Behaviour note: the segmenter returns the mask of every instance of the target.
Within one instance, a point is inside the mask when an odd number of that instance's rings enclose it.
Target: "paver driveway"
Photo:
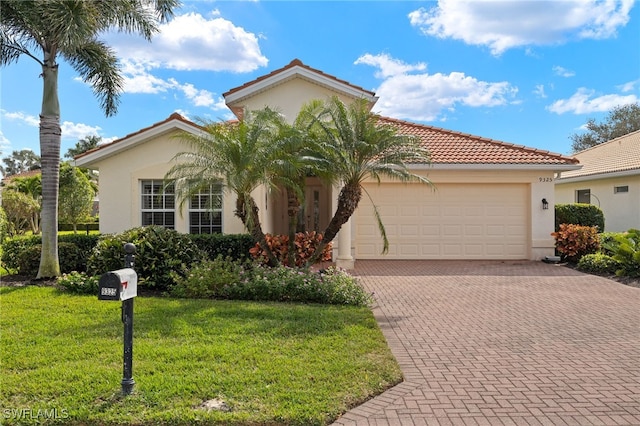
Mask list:
[[[640,425],[640,289],[623,285],[607,279],[584,274],[565,267],[525,261],[357,261],[355,272],[376,297],[375,316],[404,374],[404,382],[342,416],[335,425]]]

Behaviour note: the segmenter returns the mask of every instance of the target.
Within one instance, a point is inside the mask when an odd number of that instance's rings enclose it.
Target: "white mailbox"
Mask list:
[[[126,268],[118,270],[111,271],[104,274],[100,277],[99,284],[99,292],[98,296],[99,300],[126,300],[137,296],[137,273],[131,268]]]

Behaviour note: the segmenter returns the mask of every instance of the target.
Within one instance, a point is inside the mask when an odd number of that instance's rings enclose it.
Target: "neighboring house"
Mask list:
[[[3,188],[11,184],[11,181],[17,178],[25,178],[30,177],[37,176],[41,174],[41,169],[33,169],[35,170],[30,170],[11,175],[4,177],[0,180],[0,206],[2,202],[2,192]]]
[[[334,243],[334,259],[339,266],[350,268],[356,259],[537,259],[554,254],[554,241],[550,234],[554,229],[554,177],[556,173],[579,168],[577,160],[557,154],[434,127],[387,118],[381,119],[397,127],[400,133],[418,136],[431,153],[432,165],[417,164],[411,166],[415,171],[428,177],[437,187],[388,181],[366,183],[365,188],[380,210],[390,243],[389,253],[382,255],[382,241],[375,223],[371,204],[365,194],[353,218],[342,228]],[[163,192],[163,177],[172,164],[171,159],[185,147],[173,136],[177,131],[202,132],[202,128],[176,113],[166,119],[109,144],[103,145],[76,158],[76,165],[100,170],[100,228],[103,233],[112,233],[143,225],[158,224],[187,233],[244,233],[243,225],[234,215],[235,199],[215,186],[197,198],[217,196],[220,201],[214,213],[203,210],[202,203],[196,198],[179,212],[171,189]],[[336,96],[347,103],[359,98],[367,99],[373,108],[377,99],[374,93],[327,74],[295,60],[285,66],[223,94],[228,107],[240,118],[244,109],[254,110],[269,106],[277,108],[292,122],[304,102]],[[323,230],[334,211],[339,188],[329,188],[312,179],[307,182],[306,205],[303,217],[307,230]],[[261,188],[255,194],[265,232],[286,234],[286,200],[282,194]],[[548,204],[548,209],[543,208],[543,198]]]
[[[555,194],[557,203],[589,203],[600,207],[604,213],[605,223],[605,231],[620,232],[633,228],[640,228],[640,131],[636,131],[580,152],[575,155],[582,165],[581,169],[561,172],[555,182]]]

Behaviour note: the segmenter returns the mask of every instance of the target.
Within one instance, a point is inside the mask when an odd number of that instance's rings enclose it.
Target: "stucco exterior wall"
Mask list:
[[[347,97],[343,94],[301,78],[294,78],[274,87],[270,88],[269,91],[255,94],[251,97],[243,100],[239,102],[249,110],[258,110],[268,106],[275,108],[284,115],[289,122],[293,122],[304,104],[314,99],[325,100],[333,96],[337,96],[346,104],[352,103],[353,98]]]
[[[184,150],[179,141],[171,137],[173,134],[165,134],[143,144],[138,145],[118,155],[104,159],[97,164],[100,175],[99,184],[100,206],[100,233],[111,233],[120,232],[141,225],[141,207],[140,180],[155,179],[161,180],[173,164],[172,159],[176,153]],[[234,194],[225,193],[223,200],[223,233],[244,233],[242,223],[234,216],[235,204],[235,198]],[[187,204],[182,214],[176,213],[176,230],[184,233],[188,232]]]
[[[632,228],[640,228],[640,174],[606,179],[583,180],[576,182],[570,182],[564,183],[560,181],[555,185],[556,203],[575,203],[577,200],[576,191],[589,189],[591,193],[591,204],[598,206],[602,209],[605,219],[605,231],[614,232],[622,232]],[[629,191],[625,193],[614,193],[614,188],[618,186],[628,186]]]

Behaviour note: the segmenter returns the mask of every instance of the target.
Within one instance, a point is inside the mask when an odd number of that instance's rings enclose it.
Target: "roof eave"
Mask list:
[[[563,171],[576,170],[583,166],[577,164],[568,164],[548,163],[544,164],[528,163],[525,164],[521,163],[434,163],[430,164],[410,164],[409,168],[417,170],[534,170],[560,172]]]
[[[180,120],[173,120],[161,124],[145,131],[113,142],[93,151],[89,152],[85,155],[78,157],[74,160],[76,166],[80,167],[93,168],[100,162],[110,157],[132,148],[141,143],[149,139],[157,137],[175,130],[180,130],[195,133],[203,131],[198,126],[189,124]]]
[[[246,87],[224,95],[226,104],[231,105],[239,101],[266,90],[271,87],[292,78],[299,76],[303,78],[326,87],[332,90],[357,98],[362,98],[366,99],[370,102],[374,103],[378,100],[377,96],[373,95],[369,92],[341,82],[329,77],[300,66],[294,66],[277,74],[256,82]]]
[[[584,181],[614,178],[632,176],[636,175],[640,175],[640,169],[633,169],[616,172],[595,173],[591,174],[583,175],[572,177],[561,177],[556,179],[556,183],[560,184],[578,182]]]

